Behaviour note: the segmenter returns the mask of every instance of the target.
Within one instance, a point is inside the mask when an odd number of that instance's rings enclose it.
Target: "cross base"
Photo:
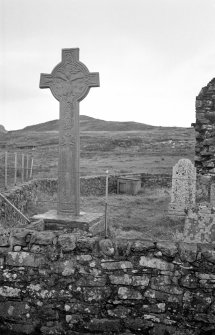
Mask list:
[[[51,210],[45,213],[35,215],[31,218],[33,221],[38,220],[41,222],[42,219],[44,222],[44,230],[63,230],[67,232],[71,232],[75,229],[79,229],[81,230],[88,231],[94,235],[101,234],[104,230],[104,213],[99,213],[81,212],[79,216],[71,215],[64,215],[58,214],[56,210]]]

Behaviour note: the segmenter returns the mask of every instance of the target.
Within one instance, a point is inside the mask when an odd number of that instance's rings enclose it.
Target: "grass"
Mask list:
[[[119,173],[150,173],[155,174],[166,173],[171,174],[173,166],[182,158],[194,159],[195,132],[192,128],[160,127],[147,128],[143,130],[121,131],[112,130],[108,131],[81,131],[80,167],[81,175],[103,175],[108,168],[110,174]],[[108,222],[121,234],[120,228],[126,236],[140,236],[147,237],[172,239],[177,229],[180,231],[183,224],[179,222],[174,222],[167,217],[167,209],[170,198],[168,189],[160,189],[144,189],[136,196],[114,195],[109,196]],[[19,152],[19,166],[21,153],[28,153],[34,157],[33,177],[57,177],[58,147],[58,131],[24,131],[12,132],[0,136],[0,154],[9,151],[9,164],[12,168],[9,177],[9,185],[13,184],[13,152]],[[81,202],[81,210],[99,212],[104,210],[104,199],[100,197],[82,197]],[[43,194],[37,207],[29,209],[29,215],[43,212],[56,207],[56,196],[54,200]],[[4,192],[4,159],[0,159],[0,191]]]
[[[135,196],[130,195],[114,194],[110,195],[108,199],[108,223],[114,230],[116,234],[128,238],[140,238],[165,239],[172,240],[177,230],[182,232],[183,225],[183,221],[172,221],[167,214],[168,205],[170,200],[170,190],[166,188],[161,189],[155,188],[157,189],[146,188],[148,189],[142,189],[140,193]],[[57,196],[55,195],[51,197],[46,194],[40,194],[38,198],[38,202],[36,206],[31,206],[27,214],[30,216],[34,214],[42,213],[52,209],[56,209]],[[105,197],[88,196],[90,197],[81,197],[81,211],[88,212],[104,212],[105,206]]]
[[[82,131],[81,136],[80,167],[81,175],[94,175],[103,174],[108,169],[110,173],[127,173],[136,172],[165,173],[171,173],[173,167],[180,158],[190,158],[193,162],[194,156],[194,147],[195,141],[194,134],[194,130],[190,128],[164,128],[156,127],[151,129],[132,131]],[[15,150],[18,154],[19,160],[18,165],[21,166],[20,158],[22,153],[27,153],[34,157],[33,177],[57,177],[58,147],[58,131],[46,132],[18,132],[7,134],[0,139],[0,153],[9,152],[9,165],[12,169],[14,165],[13,159]],[[0,168],[4,168],[4,159],[0,159]],[[4,177],[4,173],[0,173],[0,181]],[[29,148],[31,144],[34,148]]]

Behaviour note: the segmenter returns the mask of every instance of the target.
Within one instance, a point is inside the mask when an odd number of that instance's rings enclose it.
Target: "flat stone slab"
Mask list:
[[[57,214],[57,210],[51,210],[45,213],[35,215],[30,219],[35,220],[43,220],[45,224],[45,230],[61,230],[65,229],[69,231],[70,231],[76,228],[84,230],[90,230],[88,229],[105,218],[103,213],[99,213],[81,212],[79,216]]]

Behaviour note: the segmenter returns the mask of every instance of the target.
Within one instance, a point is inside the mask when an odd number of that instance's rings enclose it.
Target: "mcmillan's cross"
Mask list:
[[[80,171],[79,173],[80,149],[79,120],[79,102],[86,97],[91,87],[99,87],[99,73],[90,73],[86,66],[79,61],[79,49],[62,49],[62,61],[53,70],[51,74],[41,74],[40,81],[40,88],[50,88],[53,95],[60,103],[59,147],[58,176],[58,206],[57,213],[59,214],[72,215],[78,216],[80,213]]]

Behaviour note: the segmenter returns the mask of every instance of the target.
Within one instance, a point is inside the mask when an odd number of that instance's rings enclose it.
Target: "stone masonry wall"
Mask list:
[[[170,174],[157,174],[141,173],[141,183],[143,187],[166,187],[170,188],[172,183],[172,175]]]
[[[31,229],[15,228],[15,229],[0,230],[0,333],[4,329],[10,329],[15,331],[19,334],[67,334],[71,335],[80,334],[118,334],[181,335],[204,334],[205,330],[215,333],[215,251],[213,245],[174,243],[162,241],[138,240],[134,241],[102,239],[87,233],[71,233],[44,231],[38,231]]]
[[[196,140],[195,153],[196,155],[195,160],[195,164],[198,173],[206,174],[211,172],[215,172],[215,78],[210,81],[206,87],[203,87],[196,99],[196,123],[194,124],[196,136]]]

